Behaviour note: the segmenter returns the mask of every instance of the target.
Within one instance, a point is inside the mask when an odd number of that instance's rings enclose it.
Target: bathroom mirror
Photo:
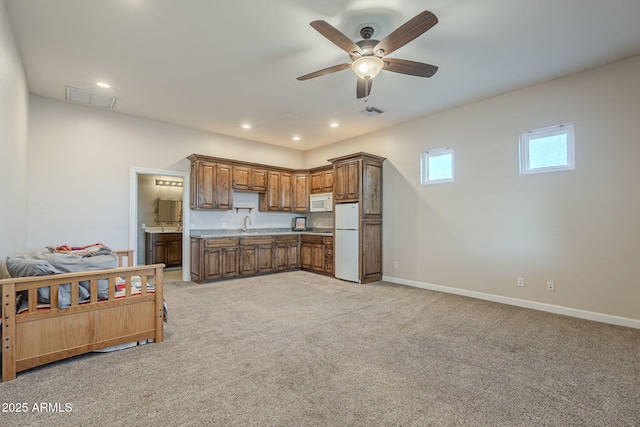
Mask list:
[[[182,208],[182,202],[174,200],[167,200],[157,199],[157,222],[181,222]]]

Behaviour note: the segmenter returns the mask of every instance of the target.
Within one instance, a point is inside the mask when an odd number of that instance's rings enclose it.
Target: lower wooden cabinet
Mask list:
[[[191,237],[191,280],[197,282],[209,281],[240,276],[240,247],[238,238],[229,238],[207,239],[197,238]]]
[[[324,271],[325,273],[333,276],[334,272],[334,266],[333,262],[334,258],[333,253],[333,236],[324,236],[324,256],[325,254],[324,263]]]
[[[239,268],[240,264],[239,260],[240,256],[240,247],[233,247],[231,248],[223,248],[221,256],[222,260],[221,269],[223,278],[237,277],[240,275]]]
[[[202,262],[203,272],[201,276],[200,275],[202,281],[209,280],[213,280],[217,279],[222,278],[222,248],[216,249],[205,250],[201,256]],[[193,270],[192,273],[193,276]]]
[[[382,252],[380,248],[382,247],[382,220],[364,220],[362,223],[362,252],[361,256],[362,270],[362,282],[367,282],[381,280],[382,276]]]
[[[240,277],[299,269],[305,269],[324,274],[333,275],[333,236],[286,234],[279,235],[207,238],[191,237],[191,280],[199,283],[236,277]]]
[[[150,264],[163,263],[167,267],[180,267],[182,264],[182,233],[178,232],[174,233],[151,233],[147,232],[145,238],[145,264]]]
[[[270,273],[274,271],[274,252],[273,245],[259,245],[256,247],[257,259],[257,267],[258,273]]]
[[[256,246],[249,246],[241,248],[240,261],[240,274],[243,276],[255,274],[258,271],[256,261]]]
[[[324,249],[323,236],[309,235],[301,235],[301,265],[302,269],[315,271],[324,273]]]
[[[200,281],[206,281],[226,278],[237,277],[240,275],[239,268],[239,247],[232,247],[230,248],[208,248],[204,250],[202,257],[203,262],[202,263],[203,268],[202,275],[203,279]]]
[[[281,271],[300,268],[299,235],[282,235],[280,236],[276,236],[275,251],[275,271]]]
[[[306,235],[301,235],[300,260],[302,269],[309,270],[320,273],[333,275],[333,236]]]

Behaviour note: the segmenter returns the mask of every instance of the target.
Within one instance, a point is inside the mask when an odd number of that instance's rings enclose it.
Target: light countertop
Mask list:
[[[268,236],[269,235],[302,235],[300,234],[310,235],[333,236],[333,229],[315,229],[303,231],[297,231],[282,229],[249,229],[246,233],[236,229],[234,230],[213,229],[209,230],[191,230],[190,237],[207,238],[232,237]]]
[[[184,231],[183,229],[179,229],[175,227],[165,227],[164,230],[160,227],[146,227],[145,230],[146,233],[154,234],[171,233],[183,233]]]

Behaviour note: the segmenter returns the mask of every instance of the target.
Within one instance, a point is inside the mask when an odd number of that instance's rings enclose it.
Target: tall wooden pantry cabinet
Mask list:
[[[358,273],[360,282],[365,283],[382,280],[382,166],[385,158],[362,152],[328,160],[333,164],[334,172],[334,200],[335,204],[358,202],[359,206],[358,223],[358,243],[359,247],[358,258]],[[337,254],[337,247],[333,250]]]

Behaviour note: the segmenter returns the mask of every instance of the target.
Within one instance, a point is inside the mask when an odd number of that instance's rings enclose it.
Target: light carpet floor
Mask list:
[[[300,271],[199,285],[180,281],[180,271],[166,273],[165,296],[169,306],[169,323],[165,325],[165,341],[105,354],[88,354],[19,373],[16,380],[0,385],[0,402],[7,410],[9,404],[27,403],[28,413],[0,412],[1,426],[407,426],[640,426],[640,331],[464,297],[386,283],[358,285]],[[33,405],[42,403],[63,409],[69,404],[70,412],[33,412]]]

